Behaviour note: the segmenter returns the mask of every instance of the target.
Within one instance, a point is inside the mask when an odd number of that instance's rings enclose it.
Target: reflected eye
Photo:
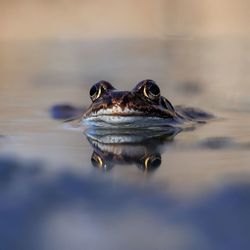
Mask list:
[[[111,170],[112,166],[112,165],[107,164],[105,161],[105,159],[100,156],[95,152],[94,151],[91,157],[91,161],[93,166],[96,167],[101,170],[105,172]]]
[[[142,162],[141,163],[138,167],[143,171],[147,173],[151,172],[157,169],[161,164],[161,155],[159,153],[155,153],[150,155],[146,155],[142,158]]]
[[[158,86],[154,81],[150,80],[146,82],[144,86],[143,92],[146,97],[152,100],[156,100],[159,99],[160,95],[160,90]]]
[[[91,159],[92,164],[95,168],[96,167],[102,168],[104,165],[102,158],[94,152],[93,153]]]
[[[158,155],[152,155],[148,157],[147,157],[144,162],[144,166],[145,170],[151,170],[155,169],[160,166],[161,162],[161,157]]]

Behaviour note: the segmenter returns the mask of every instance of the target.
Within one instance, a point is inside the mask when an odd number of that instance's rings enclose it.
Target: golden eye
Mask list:
[[[116,89],[108,82],[103,80],[102,80],[98,82],[91,87],[89,93],[90,97],[92,101],[93,102],[99,98],[100,96],[106,92],[112,91]]]
[[[161,162],[161,157],[158,155],[152,155],[148,156],[146,159],[145,157],[144,164],[144,170],[147,171],[155,169],[160,166]]]
[[[146,83],[143,89],[143,91],[144,95],[148,98],[154,100],[158,99],[160,96],[160,90],[157,84],[156,85],[153,81],[150,81],[146,82]]]
[[[99,85],[96,84],[92,86],[89,92],[90,97],[92,101],[94,101],[100,97],[101,95],[102,90],[102,86],[100,85]]]
[[[103,166],[103,161],[100,156],[99,156],[95,154],[93,154],[91,160],[92,164],[97,167],[102,168]]]

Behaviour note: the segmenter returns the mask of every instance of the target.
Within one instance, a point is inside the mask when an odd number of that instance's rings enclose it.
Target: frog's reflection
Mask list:
[[[173,141],[174,137],[180,132],[180,129],[171,127],[165,128],[162,130],[142,130],[138,129],[134,130],[112,130],[90,129],[85,132],[86,137],[93,148],[93,152],[91,158],[92,165],[105,172],[111,170],[116,165],[130,165],[135,164],[138,168],[144,172],[151,172],[157,169],[161,164],[161,154],[165,147],[164,146]]]

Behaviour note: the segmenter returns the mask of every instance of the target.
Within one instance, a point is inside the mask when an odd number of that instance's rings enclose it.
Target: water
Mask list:
[[[249,86],[249,43],[245,40],[221,39],[213,40],[179,39],[159,40],[130,40],[78,41],[21,41],[0,43],[0,152],[1,181],[0,216],[2,222],[0,228],[3,249],[83,249],[139,249],[240,249],[249,249],[250,244],[247,234],[250,228],[248,211],[249,205],[250,176],[249,161],[250,139]],[[130,147],[112,146],[103,146],[102,150],[109,153],[107,165],[112,167],[97,168],[93,166],[93,147],[82,131],[71,129],[58,120],[53,120],[49,111],[53,105],[63,103],[87,107],[90,103],[88,92],[92,84],[102,79],[110,81],[117,89],[126,90],[132,89],[138,82],[147,78],[153,79],[159,84],[161,91],[172,103],[201,108],[214,114],[216,119],[164,139],[156,139]],[[145,171],[143,153],[151,153],[154,157],[146,161],[154,161],[152,171]],[[127,161],[113,156],[112,152],[120,153],[125,151]],[[114,140],[121,140],[121,137],[112,136]]]

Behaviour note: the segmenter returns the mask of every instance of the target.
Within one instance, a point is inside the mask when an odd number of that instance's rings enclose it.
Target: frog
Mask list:
[[[179,105],[174,105],[165,97],[161,93],[159,85],[153,80],[149,79],[145,79],[136,84],[132,90],[128,91],[121,91],[116,89],[110,82],[103,80],[96,83],[89,89],[89,94],[91,102],[89,108],[75,107],[69,104],[64,104],[54,105],[50,110],[51,114],[54,119],[61,119],[67,122],[71,122],[72,126],[79,127],[101,129],[141,129],[145,128],[160,129],[168,129],[169,126],[182,129],[183,130],[195,128],[197,124],[202,124],[215,117],[214,115],[201,109]]]
[[[145,79],[136,84],[132,90],[128,91],[121,91],[116,89],[110,82],[102,80],[93,85],[90,89],[89,93],[92,103],[82,115],[80,119],[82,124],[87,127],[106,128],[112,129],[115,128],[156,128],[173,126],[173,127],[185,124],[188,122],[204,123],[207,119],[211,119],[213,115],[199,109],[180,106],[175,106],[165,97],[161,93],[160,87],[158,85],[154,80],[149,79]]]

